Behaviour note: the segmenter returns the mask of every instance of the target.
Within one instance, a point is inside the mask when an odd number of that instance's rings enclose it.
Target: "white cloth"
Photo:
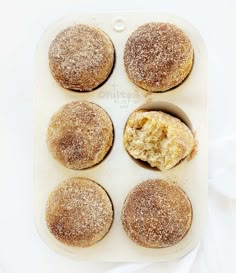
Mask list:
[[[209,153],[209,184],[212,189],[220,194],[224,195],[226,198],[230,198],[235,199],[236,197],[236,136],[231,136],[233,137],[228,137],[224,139],[218,140],[211,143]]]

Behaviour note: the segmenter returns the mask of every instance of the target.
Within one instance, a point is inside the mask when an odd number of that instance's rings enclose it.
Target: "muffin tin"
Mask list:
[[[166,261],[181,257],[193,249],[199,241],[206,223],[207,201],[207,93],[206,85],[207,77],[207,53],[203,42],[197,30],[185,20],[172,15],[153,12],[112,12],[108,13],[100,13],[78,14],[64,18],[51,26],[43,35],[37,48],[36,55],[34,118],[34,211],[36,226],[41,237],[51,248],[60,253],[78,260],[122,262],[134,261],[141,262],[157,262]],[[128,237],[122,227],[120,216],[124,201],[130,190],[136,185],[145,180],[157,178],[176,182],[187,194],[191,201],[193,209],[193,221],[189,231],[182,241],[172,247],[157,249],[144,248],[133,243]],[[192,42],[194,50],[194,62],[192,70],[187,78],[182,84],[171,90],[163,93],[151,93],[137,87],[128,79],[123,62],[123,52],[126,41],[133,31],[139,26],[149,22],[169,22],[175,24],[186,32]],[[76,248],[67,246],[56,240],[47,228],[45,218],[46,201],[51,191],[61,182],[72,177],[85,177],[95,181],[105,188],[112,200],[114,207],[114,222],[108,234],[99,243],[87,248]],[[112,149],[102,162],[91,168],[79,171],[68,169],[58,163],[52,156],[48,150],[46,142],[46,133],[50,118],[61,106],[74,100],[84,100],[93,102],[104,108],[112,119],[115,135]],[[112,73],[106,82],[94,91],[88,92],[79,92],[63,89],[52,77],[48,63],[48,50],[51,42],[59,31],[76,23],[88,24],[100,28],[111,38],[115,48],[116,59]],[[191,161],[185,160],[169,171],[162,172],[130,157],[123,146],[123,134],[125,125],[129,115],[136,109],[146,109],[161,110],[180,118],[195,132],[198,143],[196,154]]]

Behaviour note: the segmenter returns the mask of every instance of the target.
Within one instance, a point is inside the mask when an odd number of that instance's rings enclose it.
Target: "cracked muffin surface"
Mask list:
[[[132,113],[127,122],[124,134],[124,145],[129,154],[136,159],[138,159],[147,162],[151,167],[155,167],[160,170],[164,171],[172,168],[176,165],[183,159],[190,155],[195,146],[195,141],[194,136],[190,129],[179,119],[161,111],[138,110]]]

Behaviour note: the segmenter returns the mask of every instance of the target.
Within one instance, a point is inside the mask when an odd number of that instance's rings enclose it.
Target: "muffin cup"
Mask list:
[[[181,121],[190,129],[193,135],[195,141],[195,145],[191,153],[187,156],[182,159],[174,166],[171,169],[180,164],[181,164],[182,161],[187,160],[193,157],[197,151],[197,141],[195,138],[195,134],[192,123],[186,113],[180,108],[176,105],[175,104],[164,101],[150,101],[135,109],[131,114],[139,110],[156,111],[160,111],[167,114],[179,119]],[[151,166],[148,162],[140,160],[135,158],[130,154],[128,150],[127,149],[127,153],[131,156],[130,157],[135,163],[144,168],[158,171],[162,171],[157,168]],[[126,125],[130,117],[129,115]],[[124,129],[124,135],[125,133],[125,127]]]
[[[172,260],[185,255],[195,247],[200,239],[206,224],[207,204],[207,149],[207,57],[207,52],[200,34],[191,24],[180,18],[172,15],[148,11],[146,12],[119,12],[78,14],[69,16],[53,24],[43,35],[38,46],[36,54],[35,88],[34,101],[34,211],[36,227],[41,237],[47,245],[62,255],[69,256],[76,260],[122,262],[159,262]],[[124,46],[128,38],[137,27],[147,22],[169,22],[175,24],[186,32],[192,42],[194,50],[194,63],[190,73],[183,83],[170,91],[162,93],[150,93],[136,86],[129,80],[124,68],[123,57]],[[148,179],[161,179],[176,182],[187,194],[191,202],[193,210],[193,219],[191,227],[186,236],[177,244],[171,247],[156,249],[149,249],[136,245],[128,238],[123,229],[120,218],[122,206],[129,191],[138,184]],[[87,248],[68,247],[56,240],[46,227],[45,212],[47,199],[50,193],[59,183],[72,177],[80,176],[93,180],[100,184],[108,193],[114,205],[114,222],[108,234],[99,243]],[[97,104],[103,108],[111,118],[114,126],[115,137],[112,149],[106,158],[99,164],[91,168],[78,171],[65,168],[53,159],[47,147],[46,140],[46,133],[50,118],[59,107],[74,100],[89,101]],[[137,108],[148,107],[168,108],[170,105],[174,105],[173,112],[185,122],[195,132],[198,143],[197,155],[190,161],[185,160],[172,169],[162,173],[152,168],[144,168],[135,163],[130,157],[123,146],[123,134],[125,125],[130,114]],[[99,28],[109,36],[115,47],[116,62],[112,73],[106,82],[94,91],[79,93],[64,89],[52,78],[48,62],[48,50],[51,42],[59,31],[76,23],[88,24]],[[187,115],[181,116],[181,112]]]

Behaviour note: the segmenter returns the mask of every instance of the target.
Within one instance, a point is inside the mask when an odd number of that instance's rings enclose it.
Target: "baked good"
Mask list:
[[[84,101],[73,101],[60,108],[52,117],[49,124],[47,134],[47,142],[49,150],[55,159],[68,168],[78,170],[91,167],[103,160],[113,144],[113,127],[111,119],[105,111],[99,106],[93,103]]]
[[[190,201],[185,192],[177,185],[177,184],[155,179],[157,180],[148,180],[134,187],[128,195],[123,206],[121,219],[123,227],[128,236],[137,244],[149,248],[158,248],[169,247],[174,245],[181,241],[188,231],[191,225],[192,219],[192,209]]]
[[[149,163],[151,167],[155,167],[162,171],[164,171],[172,168],[191,153],[195,147],[195,142],[193,134],[189,128],[179,119],[161,111],[138,110],[131,114],[127,122],[124,133],[124,145],[129,154],[133,157]]]
[[[108,77],[112,70],[114,59],[114,48],[112,43],[108,36],[104,32],[97,28],[86,25],[79,24],[77,25],[71,26],[61,31],[52,42],[50,46],[48,55],[49,57],[49,64],[51,72],[56,81],[64,88],[82,91],[90,91],[102,84]]]
[[[46,206],[46,222],[49,230],[55,237],[57,239],[66,245],[80,247],[87,247],[92,245],[101,240],[108,232],[113,222],[113,210],[111,201],[106,192],[102,187],[93,181],[85,178],[76,177],[67,180],[58,185],[49,196]]]
[[[174,25],[169,23],[154,23],[148,23],[141,26],[135,31],[131,35],[126,43],[124,53],[124,63],[128,76],[133,83],[142,88],[148,91],[159,92],[168,90],[180,84],[184,80],[191,70],[193,62],[193,48],[190,40],[186,34],[181,29]]]

